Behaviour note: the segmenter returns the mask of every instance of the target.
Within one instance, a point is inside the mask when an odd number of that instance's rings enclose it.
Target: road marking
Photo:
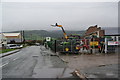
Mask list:
[[[16,58],[12,60],[17,60],[19,58]]]
[[[7,65],[9,63],[6,63],[1,66],[0,67],[3,67]]]

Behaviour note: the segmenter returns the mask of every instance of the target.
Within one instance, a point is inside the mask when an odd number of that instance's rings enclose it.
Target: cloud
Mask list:
[[[99,26],[106,27],[118,27],[117,19],[118,17],[118,8],[117,3],[111,2],[105,3],[101,3],[93,2],[95,3],[79,2],[58,2],[50,2],[52,3],[47,2],[31,3],[24,2],[18,3],[16,2],[6,3],[7,2],[3,3],[3,12],[2,10],[3,16],[3,30],[13,30],[30,29],[37,29],[50,30],[57,29],[59,28],[54,28],[50,27],[50,25],[55,23],[58,22],[58,23],[63,25],[64,26],[66,30],[82,30],[87,28],[91,25],[93,25],[98,24]]]
[[[120,1],[120,0],[0,0],[3,2],[116,2]]]

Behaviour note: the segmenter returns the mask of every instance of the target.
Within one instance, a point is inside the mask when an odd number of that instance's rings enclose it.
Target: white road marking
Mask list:
[[[16,58],[12,60],[17,60],[19,58]]]
[[[9,63],[6,63],[1,66],[0,67],[3,67]]]
[[[5,66],[9,63],[4,63],[6,64],[1,65],[0,68]],[[19,58],[15,58],[15,59],[12,60],[14,61],[18,59]]]

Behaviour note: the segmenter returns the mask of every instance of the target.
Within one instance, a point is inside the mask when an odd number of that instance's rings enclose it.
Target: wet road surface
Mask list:
[[[32,47],[28,47],[21,49],[21,51],[11,55],[7,56],[3,58],[2,59],[2,67],[1,65],[2,71],[2,77],[5,78],[60,78],[60,77],[64,78],[65,77],[69,77],[73,75],[69,74],[74,70],[72,70],[68,68],[64,68],[67,67],[67,64],[60,59],[59,57],[55,56],[51,56],[51,54],[53,54],[51,51],[47,50],[42,46],[30,46]]]
[[[110,64],[108,65],[107,65],[99,67],[91,67],[83,70],[83,73],[86,73],[87,77],[90,78],[118,78],[118,64]]]
[[[83,54],[77,55],[73,54],[69,55],[71,54],[67,55],[62,54],[59,56],[63,59],[68,61],[69,63],[68,62],[68,67],[72,69],[77,69],[88,78],[96,78],[94,79],[99,78],[116,78],[120,77],[118,75],[119,70],[118,67],[120,64],[117,63],[119,63],[118,60],[118,55],[117,53],[115,54],[93,54],[89,55]]]
[[[54,53],[49,50],[45,49],[45,47],[43,46],[29,46],[31,47],[27,47],[20,50],[21,51],[16,53],[2,58],[2,66],[1,64],[0,68],[2,68],[2,77],[5,78],[9,78],[4,80],[12,80],[13,77],[14,78],[30,78],[34,79],[41,78],[57,78],[55,79],[61,78],[66,78],[70,80],[72,79],[74,80],[78,80],[69,73],[73,72],[76,67],[81,68],[80,66],[84,66],[85,67],[86,65],[83,65],[81,62],[81,60],[84,64],[88,57],[88,60],[91,60],[91,58],[87,56],[87,58],[85,58],[82,54],[82,56],[80,59],[77,54],[77,56],[66,56],[66,54],[64,58],[66,61],[66,58],[69,62],[68,64],[62,61],[59,57],[54,55]],[[86,75],[88,79],[89,78],[117,78],[118,76],[118,65],[116,64],[113,64],[109,65],[101,67],[94,67],[92,66],[88,68],[84,68],[81,70],[80,68],[80,71],[81,73]],[[73,61],[74,63],[74,66],[70,66],[75,68],[70,68],[69,64],[73,63]],[[92,57],[92,62],[94,61]],[[75,62],[74,62],[74,58],[75,58]],[[82,60],[84,57],[84,60],[83,61]],[[99,59],[98,56],[97,59]],[[90,65],[89,63],[88,65]],[[65,80],[67,79],[63,79]],[[108,60],[107,61],[108,63]],[[14,80],[16,79],[13,79]]]

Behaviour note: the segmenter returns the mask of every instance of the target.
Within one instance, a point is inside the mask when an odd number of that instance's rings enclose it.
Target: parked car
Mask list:
[[[24,45],[17,44],[17,47],[18,45],[21,49],[23,46]]]
[[[16,44],[8,44],[6,48],[9,49],[13,49],[22,48],[23,46],[24,45]]]
[[[36,46],[40,46],[40,43],[35,43]]]

